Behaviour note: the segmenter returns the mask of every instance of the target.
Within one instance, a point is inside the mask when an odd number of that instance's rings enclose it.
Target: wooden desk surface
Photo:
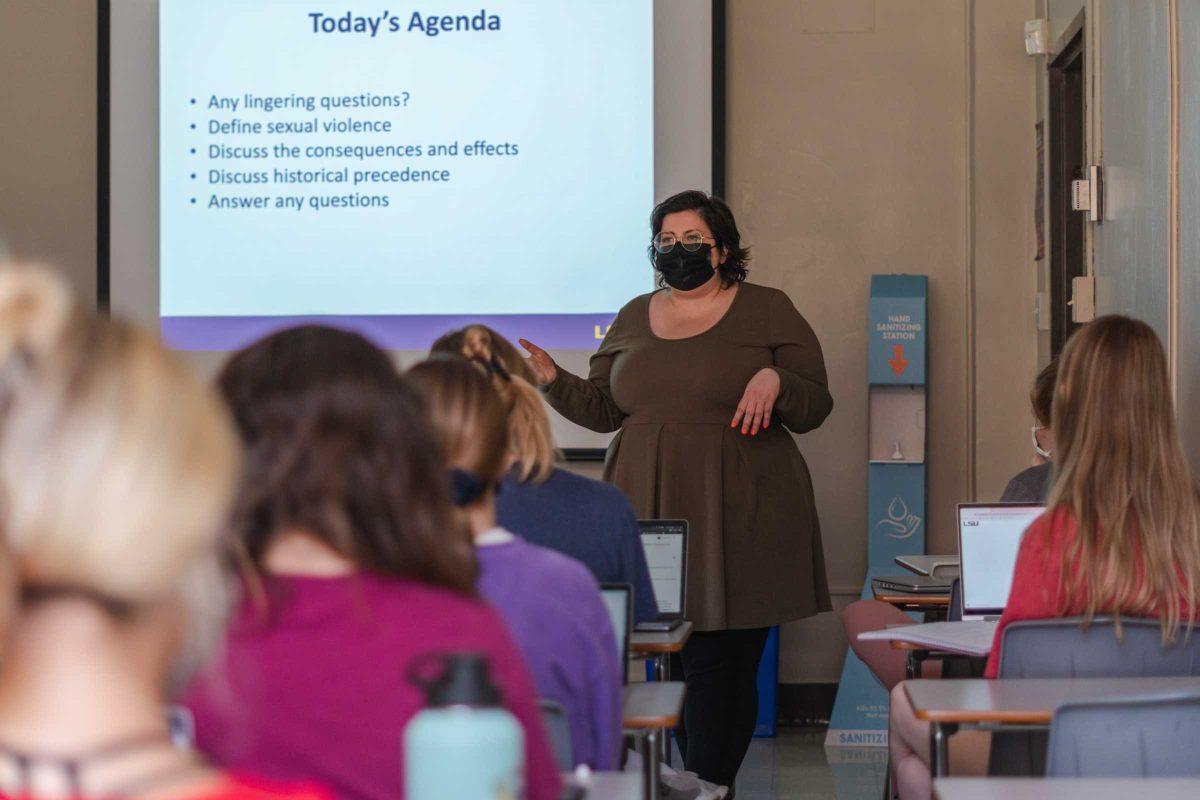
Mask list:
[[[948,723],[988,723],[1048,725],[1056,708],[1067,702],[1087,699],[1200,691],[1200,677],[1175,678],[1086,678],[989,680],[985,679],[909,680],[904,685],[916,717],[923,720]]]
[[[693,622],[685,621],[672,631],[662,632],[644,632],[634,631],[630,638],[630,652],[636,654],[666,654],[680,652],[692,634],[693,628]]]
[[[652,729],[673,728],[678,724],[682,709],[685,687],[683,682],[647,682],[630,684],[624,688],[622,708],[623,728],[628,729]]]
[[[881,591],[876,583],[872,580],[872,588],[874,599],[903,608],[925,608],[948,607],[950,600],[949,594],[921,593],[914,593],[894,591]]]
[[[1200,779],[1055,779],[1033,778],[941,778],[934,781],[934,795],[937,800],[1126,800],[1133,797],[1152,798],[1156,800],[1192,800],[1200,796]]]
[[[582,785],[587,791],[586,798],[598,800],[643,800],[643,788],[644,778],[640,772],[591,772],[587,783]],[[575,785],[574,776],[568,773],[563,776],[564,784]]]
[[[916,651],[941,652],[928,646],[906,641],[896,640],[890,640],[889,643],[892,649],[904,651]]]

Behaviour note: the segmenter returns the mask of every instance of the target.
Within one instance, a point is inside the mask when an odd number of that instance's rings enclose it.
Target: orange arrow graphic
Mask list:
[[[909,362],[904,359],[904,345],[893,345],[893,358],[888,362],[897,376],[901,376],[905,371]]]

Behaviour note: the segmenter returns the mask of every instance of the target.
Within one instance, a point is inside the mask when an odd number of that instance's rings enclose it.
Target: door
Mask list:
[[[1083,32],[1081,28],[1049,66],[1049,129],[1050,161],[1049,165],[1050,241],[1051,354],[1056,357],[1078,324],[1072,322],[1070,304],[1073,278],[1085,276],[1085,236],[1086,214],[1071,209],[1071,183],[1084,176],[1086,157],[1084,45]]]

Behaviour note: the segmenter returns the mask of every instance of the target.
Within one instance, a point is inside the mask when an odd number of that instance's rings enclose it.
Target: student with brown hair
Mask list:
[[[232,495],[238,460],[236,442],[228,416],[217,398],[150,335],[123,322],[98,318],[74,305],[61,281],[44,270],[5,268],[0,274],[0,524],[3,534],[0,573],[0,796],[30,799],[112,797],[205,800],[311,799],[325,797],[324,791],[225,773],[173,745],[164,706],[169,686],[178,683],[211,642],[206,634],[222,627],[225,587],[217,561],[217,542]]]
[[[251,569],[245,596],[230,628],[222,657],[207,670],[189,694],[200,748],[220,764],[257,770],[274,777],[318,777],[345,800],[392,800],[403,797],[402,736],[407,723],[424,705],[424,692],[407,679],[410,667],[431,655],[468,652],[485,655],[507,708],[521,724],[525,738],[527,797],[534,800],[556,799],[561,781],[545,737],[529,672],[501,617],[475,595],[476,562],[469,534],[450,506],[446,464],[419,396],[397,373],[388,356],[356,334],[309,325],[274,334],[234,356],[221,373],[218,383],[233,412],[245,446],[246,465],[233,517],[235,540]]]
[[[570,730],[573,763],[604,770],[619,768],[621,716],[621,669],[615,633],[594,577],[583,565],[555,551],[527,543],[496,523],[495,490],[507,472],[509,457],[509,409],[497,387],[506,392],[514,379],[490,361],[470,361],[454,356],[437,356],[415,366],[407,376],[423,394],[453,474],[455,504],[474,537],[480,568],[478,591],[502,613],[530,665],[540,695],[564,706]]]
[[[1145,323],[1121,316],[1105,316],[1074,334],[1061,356],[1052,409],[1056,477],[1046,513],[1026,531],[1018,552],[1009,600],[999,622],[986,671],[988,678],[997,675],[1003,629],[1017,620],[1080,616],[1089,620],[1100,614],[1159,618],[1164,641],[1172,641],[1190,631],[1200,595],[1200,494],[1180,444],[1165,353],[1154,331]],[[889,743],[896,782],[902,798],[926,798],[930,793],[928,724],[916,720],[901,684],[892,691]]]
[[[1035,424],[1032,429],[1032,444],[1034,451],[1033,464],[1010,480],[1001,498],[1001,502],[1028,503],[1042,503],[1046,501],[1053,482],[1053,464],[1054,436],[1051,421],[1053,396],[1058,372],[1058,358],[1050,361],[1038,374],[1030,394],[1030,404]]]
[[[454,354],[486,364],[497,374],[505,374],[510,379],[493,382],[508,408],[510,468],[497,488],[496,509],[498,523],[530,543],[558,551],[586,565],[601,583],[628,583],[634,590],[634,622],[655,619],[658,610],[640,537],[640,531],[634,510],[623,492],[611,484],[586,478],[556,466],[550,421],[530,366],[509,341],[487,326],[476,324],[444,335],[432,346],[433,353]]]

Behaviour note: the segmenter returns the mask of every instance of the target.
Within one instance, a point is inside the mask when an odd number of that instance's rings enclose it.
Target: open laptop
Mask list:
[[[600,585],[602,597],[606,606],[616,635],[619,661],[623,683],[627,683],[628,677],[629,652],[632,622],[632,586],[624,583],[604,583]]]
[[[1044,506],[1032,504],[959,504],[958,509],[961,594],[963,605],[963,620],[983,620],[998,619],[1006,606],[1011,586],[1018,549],[1024,532],[1044,511]]]
[[[637,623],[637,631],[664,632],[672,630],[682,623],[686,603],[688,522],[684,520],[641,520],[639,523],[642,543],[659,612],[657,619]]]

